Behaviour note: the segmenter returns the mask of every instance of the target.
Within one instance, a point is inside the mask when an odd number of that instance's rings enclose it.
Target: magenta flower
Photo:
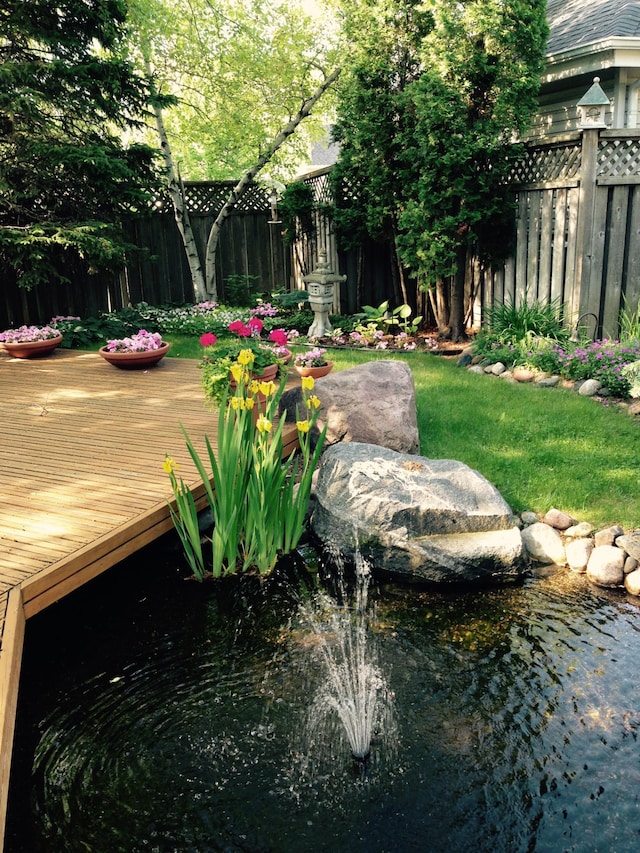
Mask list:
[[[282,347],[286,346],[288,339],[287,333],[282,329],[275,329],[270,332],[269,336],[269,340],[276,344],[277,346]]]
[[[215,345],[217,339],[214,333],[208,332],[203,334],[200,338],[200,342],[203,347],[211,346]]]
[[[263,321],[258,317],[254,316],[248,321],[246,325],[250,329],[252,333],[254,332],[259,335],[264,327]]]
[[[233,332],[237,334],[241,337],[251,337],[251,329],[240,320],[237,320],[230,323],[228,327],[229,331]]]

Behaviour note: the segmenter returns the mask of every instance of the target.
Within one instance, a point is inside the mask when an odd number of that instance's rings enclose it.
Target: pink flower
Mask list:
[[[253,332],[260,334],[264,326],[263,322],[260,318],[253,316],[247,323],[247,327]]]
[[[230,323],[228,327],[229,331],[237,333],[241,337],[251,337],[251,328],[240,320],[237,320]]]
[[[275,329],[271,331],[269,336],[269,340],[273,342],[278,346],[283,347],[287,345],[288,339],[287,333],[282,329]]]
[[[215,345],[217,339],[214,333],[208,332],[203,334],[200,338],[200,342],[203,347],[211,346]]]

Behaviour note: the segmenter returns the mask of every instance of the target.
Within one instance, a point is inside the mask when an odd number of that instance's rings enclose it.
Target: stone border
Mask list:
[[[640,399],[613,397],[610,393],[598,380],[592,379],[572,381],[564,379],[558,375],[552,375],[521,366],[509,370],[503,362],[491,362],[487,359],[479,356],[474,356],[471,348],[466,348],[457,360],[457,366],[465,367],[472,373],[493,376],[514,383],[525,384],[530,383],[540,387],[562,387],[576,392],[582,396],[594,398],[598,402],[606,404],[611,403],[634,417],[640,417]]]
[[[552,508],[541,518],[533,512],[523,512],[519,517],[522,527],[522,539],[526,552],[532,561],[540,564],[566,566],[572,571],[586,575],[588,580],[598,586],[608,588],[623,588],[632,596],[640,596],[640,529],[626,534],[620,525],[613,525],[596,531],[588,522],[578,522],[565,512]]]

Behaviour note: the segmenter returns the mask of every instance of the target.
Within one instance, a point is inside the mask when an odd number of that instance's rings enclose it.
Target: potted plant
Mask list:
[[[326,375],[332,370],[333,362],[327,360],[326,355],[326,349],[316,347],[305,352],[298,354],[295,358],[294,363],[294,367],[297,373],[302,376],[311,376],[316,379]]]
[[[157,363],[166,355],[170,348],[170,344],[163,341],[160,333],[151,333],[143,329],[131,336],[122,339],[108,340],[106,345],[100,348],[99,353],[107,362],[119,368],[126,369],[146,368]]]
[[[18,328],[6,330],[0,334],[0,343],[9,355],[18,358],[27,358],[43,356],[52,352],[62,341],[62,333],[52,325],[40,326],[30,326],[24,325]]]
[[[254,377],[266,381],[272,381],[278,376],[279,370],[284,364],[281,349],[275,341],[271,344],[259,337],[264,325],[259,318],[253,317],[246,324],[239,320],[233,322],[227,327],[236,337],[218,342],[214,333],[206,333],[201,336],[200,342],[206,350],[200,365],[202,372],[202,383],[207,401],[214,405],[219,405],[229,385],[233,383],[231,368],[236,364],[242,352],[250,352],[251,372]]]

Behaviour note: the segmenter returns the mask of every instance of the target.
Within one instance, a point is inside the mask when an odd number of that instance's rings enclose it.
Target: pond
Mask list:
[[[512,587],[439,593],[380,583],[369,588],[368,642],[393,702],[394,724],[374,730],[369,761],[356,763],[338,727],[308,734],[309,710],[326,675],[317,655],[318,638],[300,610],[300,599],[313,599],[320,584],[317,573],[293,566],[261,584],[254,580],[199,584],[185,578],[185,569],[167,537],[28,622],[8,822],[6,853],[114,853],[210,851],[454,852],[634,851],[640,848],[640,699],[636,670],[640,637],[639,607],[620,592],[601,591],[565,569],[545,570]]]

